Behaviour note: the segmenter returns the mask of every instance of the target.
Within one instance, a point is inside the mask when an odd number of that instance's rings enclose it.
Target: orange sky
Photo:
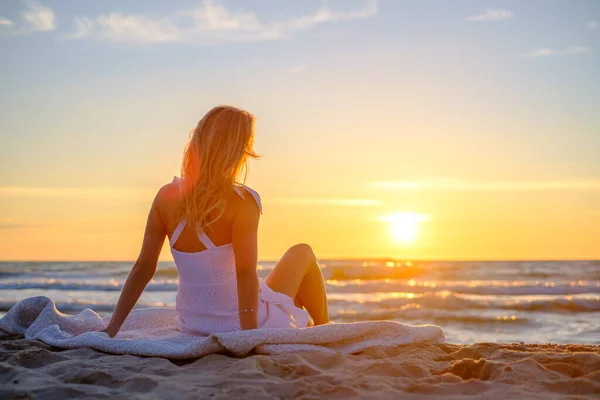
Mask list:
[[[319,189],[303,193],[292,185],[283,190],[274,182],[253,179],[251,184],[262,193],[265,213],[260,225],[260,253],[262,259],[276,259],[291,245],[298,242],[309,242],[321,258],[363,258],[382,257],[440,259],[463,259],[598,258],[597,239],[600,235],[600,213],[587,212],[581,208],[595,182],[582,182],[580,188],[554,188],[550,182],[502,182],[484,187],[450,182],[425,184],[407,183],[394,185],[370,182],[358,183],[351,187],[332,185],[327,190]],[[3,204],[22,217],[13,229],[0,229],[0,253],[4,260],[135,260],[141,240],[146,213],[153,196],[152,190],[115,189],[107,190],[72,189],[68,190],[37,188],[28,192],[4,189],[0,194]],[[412,213],[425,217],[407,222],[402,218],[398,229],[416,229],[416,237],[398,238],[394,233],[394,218],[388,217],[397,213]],[[165,247],[161,259],[170,260],[170,254]]]

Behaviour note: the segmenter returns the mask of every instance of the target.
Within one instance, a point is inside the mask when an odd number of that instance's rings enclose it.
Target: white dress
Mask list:
[[[170,246],[179,276],[179,282],[176,300],[177,328],[185,332],[205,335],[213,333],[240,331],[236,270],[235,257],[231,243],[216,247],[203,231],[198,231],[198,238],[205,246],[207,250],[192,253],[182,252],[173,248],[187,222],[183,219],[175,229],[170,240]],[[259,328],[299,328],[306,327],[309,319],[307,311],[297,307],[288,295],[273,291],[261,278],[260,283],[258,314]],[[251,194],[256,201],[262,213],[262,207],[259,195],[253,190],[244,186],[245,191]],[[240,187],[236,187],[236,192],[243,198],[243,192]],[[180,183],[177,177],[173,180]]]

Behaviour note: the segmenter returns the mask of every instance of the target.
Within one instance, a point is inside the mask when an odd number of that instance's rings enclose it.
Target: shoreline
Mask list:
[[[41,398],[45,399],[82,398],[105,398],[126,399],[147,397],[184,399],[191,398],[356,398],[366,396],[377,398],[480,397],[485,395],[486,399],[523,398],[588,398],[600,396],[600,345],[567,344],[479,343],[468,345],[423,342],[398,346],[390,349],[372,347],[353,355],[332,354],[313,351],[268,355],[251,355],[244,357],[216,354],[189,360],[170,360],[162,358],[113,355],[86,348],[67,350],[55,348],[38,341],[14,337],[0,339],[0,398]]]

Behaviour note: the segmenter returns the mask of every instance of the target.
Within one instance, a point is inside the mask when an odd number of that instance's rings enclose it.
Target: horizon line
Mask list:
[[[370,257],[372,258],[348,257],[332,258],[328,257],[322,258],[317,258],[317,262],[346,261],[389,261],[432,262],[552,262],[564,262],[583,261],[600,262],[600,254],[597,258],[491,258],[487,259],[481,258],[423,258],[419,257],[413,258],[385,257]],[[100,262],[107,263],[135,263],[135,260],[50,260],[18,260],[0,259],[0,263],[96,263]],[[280,260],[267,258],[258,261],[258,264],[276,262]],[[175,263],[174,260],[159,260],[158,263],[163,263],[168,262]]]

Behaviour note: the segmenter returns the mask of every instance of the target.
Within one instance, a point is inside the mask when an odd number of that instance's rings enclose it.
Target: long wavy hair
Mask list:
[[[229,106],[217,106],[210,110],[198,123],[196,127],[190,134],[190,140],[185,149],[181,168],[182,184],[182,194],[180,204],[180,217],[185,218],[189,226],[194,227],[199,231],[210,229],[211,225],[223,215],[227,202],[228,197],[235,185],[244,184],[246,179],[249,159],[258,157],[253,148],[254,140],[254,115],[244,110]]]

